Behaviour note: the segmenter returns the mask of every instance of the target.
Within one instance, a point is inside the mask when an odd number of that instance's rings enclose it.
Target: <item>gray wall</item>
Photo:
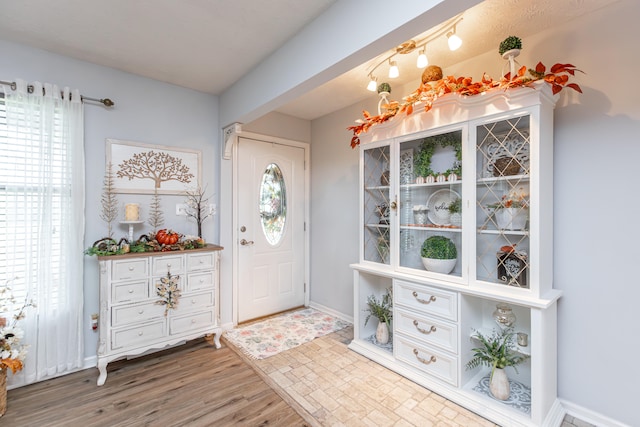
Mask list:
[[[106,109],[100,105],[85,105],[86,208],[85,248],[108,233],[106,225],[99,217],[101,196],[105,170],[105,139],[110,138],[202,150],[202,179],[216,204],[219,191],[218,172],[220,160],[218,113],[218,98],[208,95],[118,71],[0,40],[0,80],[11,80],[19,78],[29,81],[50,82],[79,89],[82,95],[98,98],[110,97],[115,103],[115,107]],[[96,356],[97,334],[90,328],[90,314],[98,312],[98,267],[96,258],[77,254],[78,262],[84,262],[85,268],[84,283],[85,355],[88,359]],[[163,196],[161,200],[164,211],[165,225],[186,234],[196,234],[197,227],[183,217],[175,217],[175,204],[184,202],[184,196]],[[121,204],[132,201],[140,202],[143,220],[147,218],[150,196],[132,195],[119,195],[118,199]],[[203,223],[203,235],[208,241],[217,242],[219,230],[217,218]],[[125,237],[129,231],[118,224],[114,236]],[[150,231],[150,227],[145,224],[135,229],[135,236]]]
[[[640,157],[640,112],[635,77],[640,71],[636,42],[640,37],[640,28],[636,21],[640,13],[640,4],[631,0],[622,0],[592,14],[567,23],[563,27],[523,39],[524,49],[517,61],[532,68],[540,60],[549,68],[557,62],[571,63],[586,72],[575,77],[585,93],[562,92],[555,113],[554,219],[555,225],[554,254],[554,286],[565,293],[559,303],[559,376],[558,385],[559,395],[569,409],[640,426],[640,414],[635,406],[633,388],[640,379],[640,367],[632,358],[639,352],[637,303],[640,299],[640,288],[635,267],[640,230],[635,221],[640,215],[639,182],[637,164]],[[349,315],[353,314],[352,273],[347,264],[358,261],[358,154],[349,147],[351,135],[346,129],[366,108],[373,113],[376,94],[372,100],[330,114],[312,122],[312,300]],[[480,77],[485,71],[497,79],[504,63],[498,55],[497,50],[444,70],[445,75]],[[393,88],[393,100],[416,88],[417,83],[406,88]],[[619,28],[625,29],[625,37],[616,35]]]

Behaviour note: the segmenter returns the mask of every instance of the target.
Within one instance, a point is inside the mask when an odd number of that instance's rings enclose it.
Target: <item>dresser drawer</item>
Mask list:
[[[210,272],[197,273],[193,273],[188,275],[188,281],[187,288],[190,290],[214,289],[215,285],[215,272],[209,271]]]
[[[189,254],[187,257],[187,265],[188,271],[193,271],[202,270],[209,269],[207,270],[215,269],[215,253],[198,253],[196,254]]]
[[[181,315],[194,312],[195,311],[213,306],[215,302],[214,299],[214,291],[207,291],[209,292],[204,292],[183,294],[179,301],[179,303],[176,310],[170,310],[171,314],[176,315]]]
[[[147,280],[141,280],[139,281],[113,284],[112,287],[111,301],[114,303],[131,302],[144,300],[148,298],[149,286]]]
[[[453,321],[457,321],[457,294],[429,286],[398,280],[395,281],[394,298],[394,304],[407,307],[423,313],[440,316]]]
[[[394,326],[397,332],[409,336],[417,341],[437,346],[447,351],[457,354],[458,349],[457,326],[444,320],[424,315],[420,315],[401,309],[396,309],[393,321]]]
[[[116,260],[112,261],[112,280],[115,281],[144,278],[148,275],[148,264],[147,259],[141,258],[140,259],[122,260]]]
[[[147,321],[164,317],[165,306],[160,304],[155,304],[156,301],[138,304],[131,304],[120,306],[112,307],[112,327],[123,326]]]
[[[160,322],[155,322],[128,328],[124,328],[116,330],[112,330],[112,337],[111,348],[114,350],[129,347],[138,347],[148,342],[160,340],[166,335],[165,330],[165,321],[158,321]]]
[[[197,313],[192,315],[179,317],[172,317],[170,321],[169,332],[170,335],[183,333],[192,330],[196,330],[214,325],[214,315],[213,310]]]
[[[434,348],[428,345],[418,343],[402,336],[399,334],[394,336],[394,352],[397,359],[419,370],[455,386],[457,386],[457,358]]]
[[[152,275],[157,276],[166,276],[169,271],[173,275],[178,275],[184,271],[184,255],[176,255],[174,256],[166,256],[156,257],[152,258]]]

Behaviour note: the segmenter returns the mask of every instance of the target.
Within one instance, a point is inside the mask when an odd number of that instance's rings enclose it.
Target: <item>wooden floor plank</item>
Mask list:
[[[303,418],[266,384],[242,358],[225,346],[216,350],[205,340],[195,340],[176,348],[131,360],[114,362],[108,366],[109,374],[105,385],[97,387],[98,369],[88,369],[61,377],[8,391],[6,414],[0,418],[0,426],[80,426],[84,427],[149,426],[307,426]]]

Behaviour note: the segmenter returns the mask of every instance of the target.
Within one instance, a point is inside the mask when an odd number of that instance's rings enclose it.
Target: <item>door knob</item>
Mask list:
[[[255,244],[254,243],[254,241],[248,241],[245,239],[241,239],[240,244],[244,246],[251,245]]]

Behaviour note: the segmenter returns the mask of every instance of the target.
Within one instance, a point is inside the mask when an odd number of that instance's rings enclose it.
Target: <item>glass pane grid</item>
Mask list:
[[[529,218],[529,199],[530,149],[529,116],[515,118],[479,126],[477,132],[478,138],[476,146],[477,160],[476,178],[478,182],[476,200],[477,226],[476,269],[476,277],[480,280],[528,289],[529,284],[527,279],[530,265],[528,256],[529,244],[528,222]]]
[[[389,220],[389,179],[389,146],[364,150],[364,210],[364,256],[365,260],[389,264],[390,241]]]

